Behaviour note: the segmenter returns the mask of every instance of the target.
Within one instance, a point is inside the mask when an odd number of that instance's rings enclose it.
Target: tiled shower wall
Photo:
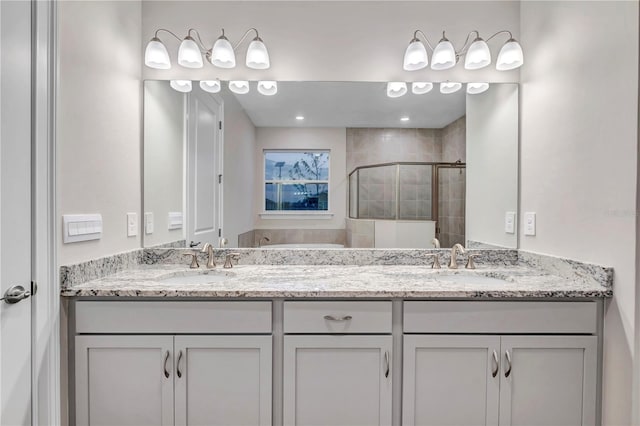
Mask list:
[[[359,128],[347,129],[347,168],[349,172],[361,166],[393,162],[448,162],[465,161],[466,120],[464,116],[442,129],[389,129]],[[365,218],[396,219],[396,179],[400,178],[400,199],[399,218],[405,220],[432,220],[431,192],[432,166],[401,166],[399,176],[395,166],[368,169],[361,169],[359,177],[358,208],[358,217]],[[464,193],[454,193],[449,194],[457,200],[464,198]],[[453,233],[447,220],[446,233]]]

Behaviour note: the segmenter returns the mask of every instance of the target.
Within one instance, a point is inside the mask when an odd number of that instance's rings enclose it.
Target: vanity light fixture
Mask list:
[[[271,96],[276,94],[278,90],[277,83],[276,81],[259,81],[257,87],[258,92],[263,95],[267,96]]]
[[[175,90],[179,92],[187,93],[192,91],[192,82],[189,80],[171,80],[170,82],[170,86]]]
[[[413,82],[412,85],[412,93],[418,95],[425,94],[429,92],[433,89],[433,83],[429,82]]]
[[[488,90],[489,88],[489,83],[483,82],[479,82],[481,83],[467,83],[467,93],[470,94],[479,94],[484,92]]]
[[[221,84],[219,80],[207,80],[203,81],[200,81],[200,86],[202,90],[207,92],[210,93],[219,93],[221,89]]]
[[[387,96],[391,98],[397,98],[402,96],[407,93],[407,86],[405,82],[387,82]]]
[[[440,84],[440,92],[443,94],[451,94],[456,92],[461,89],[462,85],[460,82],[443,82],[441,83]]]
[[[232,81],[229,81],[229,88],[233,93],[240,94],[244,94],[248,93],[250,89],[249,86],[249,82],[247,81],[241,81],[236,80]]]
[[[491,64],[491,54],[488,43],[493,38],[502,34],[508,34],[508,39],[500,50],[496,64],[496,69],[501,71],[514,69],[520,67],[524,63],[522,47],[513,37],[510,31],[505,30],[499,31],[484,40],[476,29],[468,34],[464,44],[460,50],[456,51],[454,46],[447,38],[443,30],[441,41],[434,48],[422,30],[416,30],[405,52],[403,64],[403,70],[413,71],[425,68],[429,64],[429,60],[426,47],[430,48],[432,52],[431,69],[436,70],[445,70],[454,67],[463,56],[465,60],[464,63],[465,69],[474,70],[483,68]],[[469,43],[474,34],[473,40]]]
[[[250,33],[255,32],[255,36],[249,45],[246,55],[246,66],[253,69],[268,69],[270,65],[270,59],[267,49],[256,28],[251,28],[247,30],[238,43],[234,46],[230,43],[222,28],[222,34],[209,49],[203,43],[199,33],[196,29],[190,28],[187,33],[187,37],[182,38],[167,29],[158,29],[147,45],[145,51],[145,65],[151,68],[160,69],[167,69],[171,68],[170,58],[165,45],[158,37],[158,32],[166,32],[181,42],[178,52],[178,64],[187,68],[203,68],[203,56],[216,67],[223,68],[234,68],[236,64],[235,52]]]

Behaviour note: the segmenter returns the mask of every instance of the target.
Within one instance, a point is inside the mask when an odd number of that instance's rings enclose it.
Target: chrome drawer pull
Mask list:
[[[385,351],[385,361],[386,367],[384,375],[386,379],[387,378],[388,378],[390,370],[389,353],[388,351]]]
[[[165,377],[168,378],[169,378],[170,374],[168,370],[167,369],[167,362],[169,358],[170,354],[168,350],[167,349],[165,356],[163,368]]]
[[[510,376],[512,368],[512,365],[511,356],[508,350],[506,352],[505,350],[505,355],[507,363],[507,369],[506,369],[504,374],[506,378]]]
[[[499,361],[497,352],[494,350],[492,356],[493,354],[493,361],[494,367],[492,371],[492,377],[496,377],[499,371]]]
[[[325,315],[324,318],[325,320],[334,321],[348,321],[352,319],[352,316],[350,315],[343,316],[341,317],[337,317],[330,315]]]
[[[180,349],[179,354],[176,367],[176,373],[179,379],[180,378],[182,377],[182,372],[180,368],[180,365],[183,353],[182,352]]]

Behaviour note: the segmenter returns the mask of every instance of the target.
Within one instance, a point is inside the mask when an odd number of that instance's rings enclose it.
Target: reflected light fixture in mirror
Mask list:
[[[221,84],[219,80],[208,80],[206,81],[200,81],[200,85],[201,89],[209,93],[219,93],[221,89]]]
[[[418,95],[425,94],[429,92],[433,89],[433,83],[429,82],[413,82],[412,85],[412,93]]]
[[[170,80],[170,85],[174,90],[185,93],[191,92],[192,88],[192,82],[189,80]]]
[[[250,89],[249,86],[249,82],[247,81],[230,81],[229,84],[229,88],[233,93],[240,94],[244,94],[248,93]]]
[[[387,85],[387,96],[391,98],[397,98],[402,96],[406,94],[408,89],[406,83],[402,82],[388,82]]]
[[[484,82],[481,82],[477,83],[468,83],[467,86],[467,93],[470,94],[479,94],[484,92],[489,89],[489,83]]]
[[[440,92],[443,94],[451,94],[456,92],[461,89],[462,85],[460,82],[443,82],[441,83],[440,84]]]
[[[426,67],[429,61],[425,43],[432,51],[431,70],[445,70],[454,67],[463,56],[465,58],[464,65],[465,69],[474,70],[483,68],[491,64],[491,54],[488,43],[492,39],[501,34],[507,34],[509,38],[500,51],[496,65],[496,69],[500,71],[512,70],[523,65],[523,54],[522,47],[513,37],[511,32],[506,30],[499,31],[484,40],[477,30],[470,31],[462,47],[458,52],[447,38],[444,31],[438,44],[434,48],[422,30],[415,30],[414,35],[405,51],[403,63],[403,69],[409,71],[415,71]],[[469,44],[470,39],[474,41]]]
[[[271,96],[276,94],[278,90],[276,81],[259,81],[257,87],[258,92],[263,95],[267,96]]]
[[[160,69],[170,69],[171,65],[170,58],[167,50],[164,44],[157,37],[153,37],[147,45],[145,51],[145,65],[151,68]]]

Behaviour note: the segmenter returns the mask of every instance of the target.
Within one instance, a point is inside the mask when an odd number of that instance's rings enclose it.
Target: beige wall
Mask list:
[[[184,238],[184,228],[169,230],[169,212],[183,212],[184,166],[184,130],[185,94],[173,90],[166,81],[146,81],[144,87],[144,211],[154,213],[154,232],[146,235],[144,228],[144,216],[140,216],[140,231],[143,235],[143,242],[146,247],[174,242]]]
[[[518,89],[517,85],[502,84],[504,85],[492,85],[488,91],[477,95],[467,95],[467,187],[466,207],[467,239],[496,246],[515,248],[517,244],[517,233],[509,234],[505,232],[505,212],[518,212]]]
[[[114,2],[80,2],[62,1],[57,4],[59,36],[58,43],[57,129],[57,204],[60,229],[62,214],[101,213],[103,218],[103,235],[101,240],[69,244],[58,243],[58,260],[60,264],[73,263],[140,247],[140,230],[137,237],[127,237],[126,212],[136,212],[140,221],[141,197],[141,61],[141,5],[140,1]]]
[[[637,405],[640,398],[632,396],[632,379],[640,377],[639,362],[633,363],[636,313],[634,306],[637,297],[636,270],[636,188],[638,141],[638,3],[618,1],[602,2],[522,2],[521,42],[525,49],[525,64],[522,70],[521,107],[521,212],[537,212],[537,236],[521,236],[521,249],[566,257],[613,266],[615,271],[614,298],[606,307],[604,353],[603,425],[631,425],[632,397]]]
[[[340,229],[345,228],[347,179],[346,172],[346,128],[262,128],[257,128],[255,153],[257,160],[255,187],[255,228],[260,229],[280,228],[285,229],[313,228]],[[334,215],[327,219],[264,219],[259,214],[264,211],[264,166],[263,151],[272,149],[295,149],[300,150],[309,149],[330,150],[329,203],[329,212]]]
[[[225,90],[222,94],[224,105],[224,159],[223,182],[223,237],[228,239],[228,247],[238,247],[238,236],[254,228],[255,199],[253,195],[256,191],[256,178],[260,169],[256,149],[256,129],[251,121],[235,97]]]
[[[511,30],[517,39],[519,32],[519,1],[252,1],[144,1],[143,6],[143,44],[147,43],[157,28],[167,28],[183,36],[189,27],[198,29],[209,47],[219,35],[222,26],[232,42],[239,40],[245,30],[256,26],[270,51],[272,66],[268,71],[250,70],[244,66],[244,58],[238,54],[239,66],[231,70],[215,68],[209,64],[199,70],[190,70],[176,66],[170,70],[154,70],[144,67],[144,78],[167,79],[171,78],[210,79],[213,74],[223,80],[236,79],[314,80],[321,81],[373,81],[414,80],[418,76],[427,81],[479,79],[483,81],[518,81],[520,71],[500,72],[491,67],[476,71],[466,71],[461,65],[445,73],[426,69],[417,74],[402,70],[402,57],[415,29],[425,30],[433,44],[438,42],[443,29],[456,46],[461,46],[470,30],[478,29],[485,38],[497,31],[504,29]],[[162,35],[175,65],[179,42],[170,36]],[[495,58],[505,39],[504,34],[490,43]]]

